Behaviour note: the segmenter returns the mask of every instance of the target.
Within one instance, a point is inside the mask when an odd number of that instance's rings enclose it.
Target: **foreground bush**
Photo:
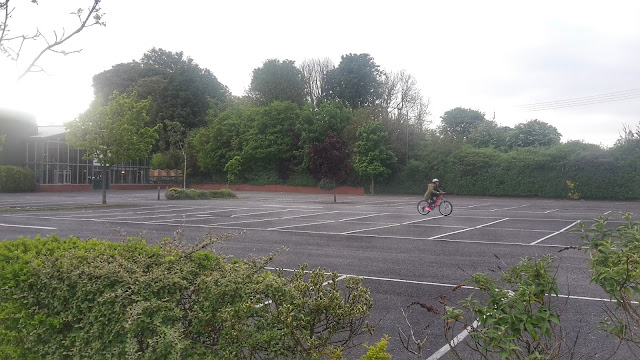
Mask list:
[[[511,267],[496,281],[481,273],[474,274],[469,281],[485,295],[486,300],[480,301],[471,296],[461,302],[458,308],[445,305],[445,336],[449,342],[458,334],[466,328],[469,333],[471,340],[463,341],[480,359],[490,359],[500,357],[504,359],[565,359],[571,356],[571,346],[564,340],[560,325],[560,321],[557,309],[551,304],[550,297],[558,294],[557,281],[553,275],[552,258],[546,257],[536,260],[526,258],[516,265]],[[458,348],[454,347],[450,352],[457,360],[466,358]]]
[[[214,190],[199,190],[191,189],[169,188],[165,194],[166,199],[171,200],[200,200],[204,199],[227,198],[236,198],[237,196],[232,191],[228,189]]]
[[[368,290],[361,286],[361,279],[348,277],[338,289],[337,274],[328,275],[318,270],[307,273],[302,268],[288,279],[277,272],[264,272],[268,259],[226,262],[224,258],[208,252],[179,249],[166,240],[162,245],[151,246],[136,238],[118,244],[96,240],[83,241],[74,237],[63,239],[53,236],[0,242],[0,359],[82,358],[95,359],[248,359],[313,358],[323,354],[336,354],[340,349],[353,345],[355,337],[361,333],[372,305]]]
[[[32,192],[35,190],[36,186],[34,174],[31,169],[14,166],[0,166],[0,192]]]
[[[582,246],[584,250],[590,253],[589,264],[591,272],[591,282],[598,285],[614,300],[612,309],[605,309],[608,313],[603,322],[604,328],[615,337],[633,347],[640,350],[640,223],[633,221],[630,214],[623,215],[624,222],[616,227],[607,226],[608,217],[601,217],[589,228],[585,227],[584,223],[579,223],[579,231],[581,231],[584,242]]]

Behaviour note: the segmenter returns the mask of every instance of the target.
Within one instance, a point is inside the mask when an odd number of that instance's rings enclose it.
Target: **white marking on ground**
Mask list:
[[[459,334],[447,344],[445,345],[429,357],[427,360],[435,360],[439,359],[447,353],[454,347],[457,345],[468,336],[470,331],[478,326],[478,322],[476,319],[471,325],[467,327]]]
[[[339,220],[341,221],[350,221],[365,218],[374,216],[391,215],[390,213],[378,213],[374,214],[369,214],[367,215],[350,218],[344,219]]]
[[[397,226],[410,224],[413,223],[420,222],[432,219],[443,217],[444,216],[440,216],[436,217],[430,218],[425,218],[413,221],[406,222],[397,224],[397,223],[382,226],[357,230],[350,231],[342,233],[342,234],[346,235],[358,232],[373,230]]]
[[[263,214],[270,213],[283,212],[289,211],[293,211],[293,209],[285,209],[281,210],[277,210],[265,211],[250,213],[239,214],[231,215],[231,217],[248,216]]]
[[[546,239],[561,233],[577,224],[580,221],[575,221],[570,225],[564,228],[549,235],[530,243],[530,245],[535,245]]]
[[[467,206],[460,206],[456,207],[459,209],[464,208],[471,208],[481,206],[485,206],[490,205],[490,203],[487,203],[483,204],[478,204]]]
[[[496,211],[503,210],[507,210],[519,208],[525,207],[529,205],[530,204],[524,204],[526,205],[515,206],[513,207],[503,208],[488,210],[493,212]]]
[[[502,219],[485,224],[460,230],[443,234],[431,237],[428,239],[434,239],[445,236],[458,233],[476,229],[484,227],[490,225],[510,219],[508,218],[502,218]]]
[[[0,226],[11,227],[27,228],[46,229],[51,230],[55,230],[58,228],[52,227],[35,226],[21,225],[4,224],[0,224]]]
[[[312,223],[308,223],[292,225],[276,227],[265,229],[268,230],[276,230],[288,228],[304,226],[318,225],[319,224],[332,223],[336,221],[334,220],[331,220],[327,221],[323,221]]]
[[[557,211],[560,209],[552,209],[554,210],[549,210],[544,212],[544,213],[548,213]]]

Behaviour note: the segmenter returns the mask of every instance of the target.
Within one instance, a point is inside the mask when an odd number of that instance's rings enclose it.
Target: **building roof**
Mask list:
[[[32,138],[44,138],[57,135],[63,135],[67,132],[64,125],[49,125],[47,126],[38,126],[38,134],[33,136],[30,137]]]

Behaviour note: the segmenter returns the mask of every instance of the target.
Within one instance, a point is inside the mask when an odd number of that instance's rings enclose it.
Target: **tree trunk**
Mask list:
[[[334,203],[338,202],[336,200],[336,185],[334,184],[333,194],[334,196]]]
[[[186,181],[187,163],[187,158],[186,151],[183,150],[184,161],[183,174],[183,189],[186,189]]]
[[[101,167],[102,187],[102,204],[105,205],[107,204],[106,197],[107,178],[108,174],[108,168],[106,165],[102,165]]]

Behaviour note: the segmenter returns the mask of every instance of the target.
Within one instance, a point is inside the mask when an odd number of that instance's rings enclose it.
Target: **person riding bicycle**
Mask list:
[[[428,209],[430,212],[432,208],[434,203],[438,196],[444,193],[445,192],[440,191],[439,186],[439,180],[435,177],[429,185],[428,183],[428,189],[425,194],[424,198],[428,203]]]

